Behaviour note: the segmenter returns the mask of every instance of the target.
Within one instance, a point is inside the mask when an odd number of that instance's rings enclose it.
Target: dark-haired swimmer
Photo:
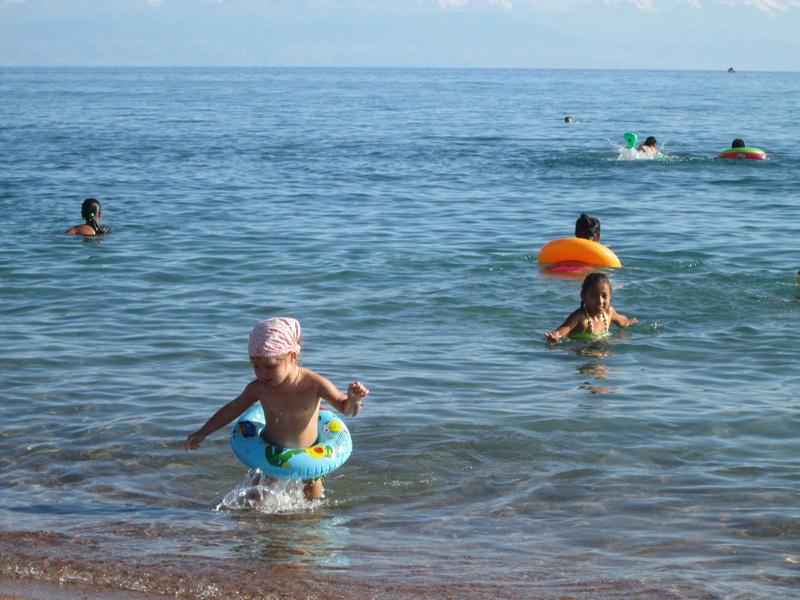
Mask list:
[[[543,335],[549,342],[558,342],[565,336],[591,339],[603,336],[609,332],[610,324],[614,323],[624,328],[639,322],[637,318],[630,318],[618,313],[611,304],[611,281],[605,273],[594,272],[587,275],[583,282],[580,295],[581,299],[581,306],[570,314],[561,326],[554,330]]]
[[[638,151],[645,153],[657,154],[659,152],[657,148],[657,139],[653,136],[649,136],[641,146],[639,146]]]
[[[102,208],[99,202],[93,198],[88,198],[82,203],[81,214],[85,221],[84,224],[74,226],[67,229],[65,233],[71,235],[77,234],[87,236],[101,235],[111,233],[111,229],[107,225],[99,224],[102,213]]]
[[[590,217],[583,212],[576,221],[575,228],[575,237],[580,238],[588,239],[599,243],[601,238],[600,227],[600,221],[596,218]]]
[[[668,157],[670,156],[657,148],[657,139],[653,136],[649,136],[642,145],[637,148],[638,151],[647,154],[652,154],[660,156]]]

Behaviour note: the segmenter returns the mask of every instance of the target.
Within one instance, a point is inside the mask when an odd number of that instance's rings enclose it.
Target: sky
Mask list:
[[[419,67],[654,69],[800,71],[800,0],[0,0],[0,66],[238,66]]]

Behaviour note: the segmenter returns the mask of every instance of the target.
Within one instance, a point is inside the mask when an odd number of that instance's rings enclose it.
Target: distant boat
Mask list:
[[[734,73],[736,72],[734,68],[733,67],[729,67],[727,71],[729,73]]]

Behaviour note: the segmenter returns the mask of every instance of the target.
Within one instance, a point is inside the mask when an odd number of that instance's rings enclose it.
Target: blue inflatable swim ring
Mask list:
[[[265,417],[261,404],[257,403],[242,415],[234,424],[231,436],[231,446],[236,456],[248,467],[260,469],[262,473],[271,477],[310,480],[326,476],[344,463],[349,457],[352,451],[352,441],[346,425],[330,410],[320,409],[318,416],[318,440],[308,448],[287,449],[265,442],[261,435],[265,427]]]

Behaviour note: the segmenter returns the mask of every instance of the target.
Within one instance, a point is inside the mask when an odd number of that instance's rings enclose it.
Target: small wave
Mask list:
[[[293,479],[277,480],[265,477],[258,468],[248,472],[242,481],[226,494],[218,505],[214,508],[215,512],[246,510],[252,510],[267,514],[294,513],[305,512],[318,505],[320,501],[310,501],[305,498],[303,491],[304,485],[303,481]]]

